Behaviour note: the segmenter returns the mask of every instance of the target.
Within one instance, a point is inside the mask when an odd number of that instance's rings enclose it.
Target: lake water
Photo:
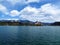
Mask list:
[[[0,45],[60,45],[60,26],[0,26]]]

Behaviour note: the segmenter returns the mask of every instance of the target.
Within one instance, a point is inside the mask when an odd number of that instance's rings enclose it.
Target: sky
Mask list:
[[[42,22],[46,22],[50,23],[58,21],[60,22],[60,0],[0,0],[0,20],[27,20],[35,22],[36,21]]]

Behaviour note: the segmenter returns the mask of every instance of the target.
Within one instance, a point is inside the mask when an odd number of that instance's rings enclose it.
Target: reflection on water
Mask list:
[[[60,27],[58,26],[0,26],[0,45],[60,45]]]

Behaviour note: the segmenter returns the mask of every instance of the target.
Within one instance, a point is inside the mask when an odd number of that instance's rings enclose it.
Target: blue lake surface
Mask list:
[[[60,45],[60,26],[0,26],[0,45]]]

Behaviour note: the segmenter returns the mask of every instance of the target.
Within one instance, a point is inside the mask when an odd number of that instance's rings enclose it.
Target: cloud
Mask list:
[[[46,4],[42,6],[41,7],[41,11],[47,14],[56,15],[58,14],[60,10],[54,5],[52,4]]]
[[[17,3],[24,4],[25,2],[25,0],[6,0],[9,2],[13,5],[15,5]]]
[[[27,20],[34,21],[49,22],[51,22],[60,21],[60,11],[59,7],[58,7],[55,5],[50,3],[46,3],[48,4],[45,4],[41,6],[39,7],[41,8],[37,8],[29,6],[29,5],[20,11],[13,9],[10,11],[9,10],[7,7],[1,4],[0,5],[0,12],[2,12],[6,15],[8,15],[12,17],[20,16],[21,17],[20,20],[22,18]],[[28,3],[26,4],[33,2],[38,2],[42,0],[17,0],[19,1],[15,0],[6,0],[13,4],[15,5],[15,4],[19,2],[20,4],[24,3],[22,4],[26,3],[24,4]],[[3,0],[1,0],[1,1],[2,1]]]
[[[19,18],[21,18],[35,22],[36,21],[47,22],[51,22],[60,21],[60,9],[56,6],[50,3],[42,5],[40,8],[37,8],[29,6],[26,7],[22,10],[21,11],[15,10],[10,11],[9,15],[10,13],[10,16],[14,17],[19,16],[21,17]]]
[[[41,1],[39,0],[27,0],[27,3],[33,2],[37,2],[37,3]]]
[[[32,15],[37,13],[38,11],[38,9],[37,8],[33,8],[30,6],[25,7],[21,12],[20,10],[21,15]]]
[[[31,7],[32,6],[28,6],[21,11],[20,12],[20,17],[21,17],[27,20],[34,21],[39,21],[43,18],[40,17],[45,17],[41,14],[42,15],[37,14],[40,12],[38,11],[39,9]]]
[[[19,11],[15,10],[11,10],[13,11],[10,11],[10,16],[14,17],[19,15],[20,14]]]
[[[15,21],[20,19],[14,18],[9,18],[4,20],[15,20]]]
[[[28,20],[32,21],[36,21],[47,22],[51,22],[60,21],[60,10],[57,6],[50,3],[46,4],[45,4],[40,7],[41,8],[37,8],[29,6],[28,6],[21,11],[20,14],[21,14],[20,17],[21,17]]]
[[[46,14],[51,15],[51,18],[53,18],[53,20],[58,21],[60,21],[60,9],[55,5],[48,3],[50,4],[46,4],[42,6],[41,7],[41,11]]]
[[[1,20],[15,20],[16,21],[20,19],[16,18],[7,18],[5,19],[4,18],[0,19]]]
[[[7,9],[4,5],[0,4],[0,12],[5,13],[3,14],[8,14],[8,10]]]
[[[41,0],[6,0],[9,2],[13,5],[15,5],[17,3],[25,5],[26,4],[33,2],[39,2]]]

